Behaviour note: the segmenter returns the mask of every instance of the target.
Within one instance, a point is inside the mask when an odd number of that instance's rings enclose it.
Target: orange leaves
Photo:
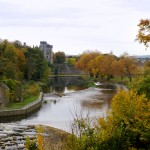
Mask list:
[[[149,47],[150,39],[150,19],[144,19],[146,20],[141,19],[139,25],[138,23],[139,29],[136,40],[137,40],[141,43],[142,43],[147,47]]]
[[[137,68],[136,60],[131,57],[128,56],[128,54],[125,54],[118,59],[111,53],[109,54],[102,54],[96,51],[90,51],[92,52],[83,53],[80,57],[79,62],[78,60],[76,64],[76,68],[77,68],[85,72],[97,77],[99,76],[102,78],[106,77],[108,81],[111,77],[119,77],[124,78],[122,77],[127,76],[131,83],[132,77],[132,76],[137,74],[138,72],[139,74],[138,66]]]
[[[2,62],[3,66],[2,67],[2,75],[6,77],[7,78],[9,78],[17,80],[22,80],[23,76],[23,73],[26,60],[24,54],[22,50],[15,47],[15,45],[13,45],[13,43],[6,41],[8,42],[4,41],[1,41],[0,44],[0,46],[3,50],[0,55]]]
[[[90,53],[89,51],[87,52],[82,54],[79,60],[76,64],[76,67],[81,70],[85,71],[87,73],[93,74],[93,75],[110,76],[112,75],[111,68],[112,63],[115,59],[113,55],[112,54],[104,55],[99,52],[95,51],[91,51]]]
[[[76,68],[77,68],[86,72],[91,72],[91,70],[93,66],[90,65],[90,62],[96,58],[100,53],[101,52],[95,51],[88,51],[84,53],[83,53],[80,57],[79,61],[75,64]]]
[[[17,52],[17,63],[21,71],[23,71],[26,61],[26,59],[24,54],[21,50],[17,49],[16,48]]]

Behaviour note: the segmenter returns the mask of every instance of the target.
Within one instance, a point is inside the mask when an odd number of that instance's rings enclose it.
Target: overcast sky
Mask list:
[[[86,50],[98,50],[104,53],[108,53],[112,51],[115,55],[119,56],[125,52],[127,52],[131,55],[141,55],[150,54],[150,48],[146,51],[144,46],[135,41],[136,36],[138,28],[137,25],[140,19],[150,19],[150,0],[0,0],[0,39],[7,39],[10,41],[18,40],[22,42],[26,42],[29,46],[37,45],[39,46],[40,41],[46,41],[53,46],[54,52],[63,51],[67,54],[80,54]]]

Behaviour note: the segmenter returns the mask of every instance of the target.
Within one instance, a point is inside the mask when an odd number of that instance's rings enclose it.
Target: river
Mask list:
[[[66,131],[70,131],[70,126],[73,121],[74,117],[79,116],[86,117],[87,115],[90,117],[96,118],[101,117],[106,117],[107,113],[107,112],[110,108],[111,100],[113,96],[116,92],[119,86],[118,85],[106,84],[98,83],[96,87],[88,88],[89,89],[84,89],[81,84],[83,84],[82,79],[78,77],[61,77],[57,78],[54,78],[50,79],[48,86],[45,90],[46,93],[44,95],[43,104],[39,111],[33,114],[29,117],[25,119],[23,119],[18,123],[25,124],[39,124],[46,125],[61,129]],[[51,93],[63,93],[62,97],[57,96]]]

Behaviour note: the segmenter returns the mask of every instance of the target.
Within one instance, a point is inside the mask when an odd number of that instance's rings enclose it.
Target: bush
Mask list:
[[[10,102],[12,102],[21,101],[22,99],[22,83],[16,80],[8,79],[2,81],[9,87],[10,91],[9,98]]]
[[[85,76],[83,77],[84,81],[83,85],[84,84],[83,86],[87,88],[90,87],[95,87],[95,83],[93,78],[88,76]]]
[[[150,75],[146,76],[141,76],[138,78],[137,78],[133,81],[129,87],[129,88],[134,90],[138,93],[136,94],[142,95],[140,94],[145,94],[147,98],[150,98]]]
[[[38,84],[34,82],[31,82],[24,85],[24,96],[23,94],[24,99],[28,98],[32,96],[38,96],[40,92],[40,88]]]
[[[28,137],[26,140],[26,148],[29,150],[39,150],[37,144],[35,140],[30,140]]]
[[[77,117],[78,118],[74,119],[74,123],[72,125],[72,135],[69,137],[68,142],[68,150],[96,150],[98,147],[99,143],[98,140],[99,142],[98,133],[98,126],[92,124],[93,120],[88,117],[85,119],[81,117],[77,116]]]
[[[101,139],[100,148],[103,149],[111,149],[109,148],[116,149],[120,149],[124,150],[133,148],[140,149],[148,149],[150,146],[149,142],[150,136],[150,128],[149,124],[150,120],[150,101],[144,96],[146,95],[141,95],[139,96],[136,92],[132,91],[128,92],[124,91],[120,91],[113,99],[112,106],[112,110],[109,115],[106,119],[106,122],[105,120],[101,118],[99,119],[99,123],[101,127],[101,133],[100,131],[101,137],[100,135]]]
[[[125,91],[121,91],[116,94],[112,101],[112,109],[106,119],[100,117],[98,121],[99,125],[91,125],[90,121],[89,119],[77,118],[73,124],[72,135],[69,140],[70,150],[116,150],[139,149],[146,149],[148,150],[150,147],[150,141],[149,143],[150,135],[150,101],[144,96],[146,95],[138,95],[135,91],[131,91],[127,92]]]

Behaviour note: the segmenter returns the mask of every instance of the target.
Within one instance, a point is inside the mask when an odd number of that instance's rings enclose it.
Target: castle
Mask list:
[[[48,44],[46,41],[41,41],[40,44],[40,50],[41,50],[43,54],[45,59],[51,63],[53,63],[53,55],[52,48],[53,50],[53,45]]]

